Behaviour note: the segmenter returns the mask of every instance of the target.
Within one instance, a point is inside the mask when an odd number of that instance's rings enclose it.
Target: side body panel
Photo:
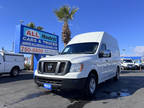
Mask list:
[[[4,66],[3,57],[0,53],[0,73],[3,73],[4,71]]]
[[[4,55],[4,71],[6,72],[10,72],[11,71],[13,67],[18,66],[18,67],[21,69],[19,70],[24,69],[24,56],[12,55]]]
[[[106,58],[102,58],[105,59],[106,63],[106,66],[104,66],[105,70],[104,68],[105,72],[105,78],[104,79],[106,80],[111,78],[115,76],[116,74],[117,67],[120,66],[120,54],[118,45],[117,40],[113,37],[106,33],[104,33],[103,38],[101,43],[105,43],[108,51],[109,49],[111,52],[111,57]]]

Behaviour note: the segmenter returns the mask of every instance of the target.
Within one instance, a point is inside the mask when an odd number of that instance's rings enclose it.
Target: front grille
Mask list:
[[[58,75],[63,75],[69,72],[70,67],[71,63],[68,61],[40,61],[38,67],[38,72],[41,74]]]
[[[134,66],[132,64],[128,64],[128,66]]]
[[[58,62],[44,62],[43,66],[44,64],[43,68],[45,69],[43,71],[47,73],[54,73],[56,69],[57,63]]]
[[[65,62],[61,62],[60,65],[58,72],[59,73],[65,72],[64,71],[66,63]]]

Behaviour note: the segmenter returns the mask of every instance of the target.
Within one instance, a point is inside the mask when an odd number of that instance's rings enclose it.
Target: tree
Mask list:
[[[33,22],[29,22],[31,23],[27,24],[28,27],[33,28],[40,30],[43,30],[43,27],[39,26],[36,27],[34,23]],[[31,58],[31,64],[30,69],[33,70],[34,64],[34,55],[32,53]]]
[[[27,26],[32,28],[36,28],[35,24],[33,22],[29,22],[31,23],[27,24]]]
[[[36,29],[41,30],[43,30],[43,27],[39,26],[37,26]]]
[[[70,9],[70,7],[65,5],[63,6],[59,9],[56,9],[54,12],[58,19],[60,21],[64,22],[64,24],[62,30],[62,39],[64,43],[64,45],[65,47],[70,40],[71,38],[71,32],[68,25],[68,21],[73,19],[74,14],[77,12],[78,8],[74,8]]]

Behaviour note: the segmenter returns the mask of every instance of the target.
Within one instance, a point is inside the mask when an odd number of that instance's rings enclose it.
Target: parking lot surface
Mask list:
[[[134,71],[125,71],[121,73],[120,81],[116,82],[112,81],[114,80],[109,80],[99,85],[96,95],[93,99],[90,99],[84,96],[81,92],[75,91],[60,91],[50,92],[43,88],[37,88],[34,83],[33,78],[32,72],[25,72],[20,75],[20,76],[12,78],[7,75],[4,75],[0,77],[0,108],[143,108],[144,104],[144,72]]]

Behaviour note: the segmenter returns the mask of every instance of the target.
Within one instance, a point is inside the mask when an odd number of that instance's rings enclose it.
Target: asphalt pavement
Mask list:
[[[6,75],[0,76],[0,108],[143,108],[144,104],[144,71],[123,71],[121,74],[120,80],[116,82],[112,80],[109,80],[99,85],[96,95],[94,98],[90,99],[84,96],[81,92],[82,91],[57,91],[51,92],[43,88],[38,88],[35,84],[33,80],[33,76],[32,72],[25,72],[21,73],[19,77],[13,77],[13,78],[8,75]]]

